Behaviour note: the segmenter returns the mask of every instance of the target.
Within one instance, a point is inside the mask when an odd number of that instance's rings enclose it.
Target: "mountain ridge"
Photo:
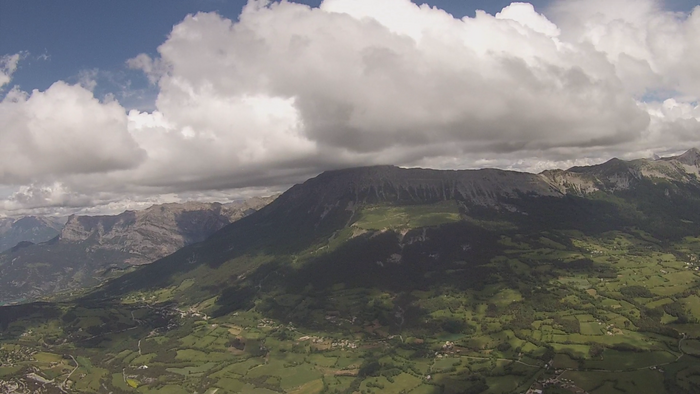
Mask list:
[[[238,203],[229,204],[193,202],[158,204],[139,211],[126,211],[118,215],[84,216],[71,215],[58,237],[59,241],[75,243],[91,241],[97,244],[99,248],[125,251],[135,256],[125,262],[131,265],[144,264],[171,253],[185,245],[201,241],[219,229],[269,203],[274,198],[264,198],[257,197]]]
[[[147,264],[176,251],[186,245],[202,241],[219,229],[269,203],[275,197],[250,199],[243,202],[230,204],[210,203],[175,203],[155,205],[141,211],[126,211],[117,215],[85,216],[72,215],[55,238],[43,243],[22,242],[0,256],[0,301],[28,300],[69,290],[78,290],[86,286],[91,287],[112,276],[132,269],[136,266]]]
[[[221,229],[204,242],[191,245],[145,268],[144,275],[154,279],[146,283],[142,278],[129,274],[100,289],[97,296],[114,296],[137,289],[141,286],[154,287],[166,285],[171,275],[192,270],[203,264],[215,269],[246,254],[295,254],[313,246],[323,248],[359,218],[364,206],[404,206],[434,204],[448,200],[456,202],[461,218],[510,215],[508,220],[546,227],[551,226],[574,225],[589,229],[601,227],[611,229],[621,224],[632,225],[640,221],[655,223],[656,231],[683,232],[693,225],[681,222],[658,223],[659,218],[640,213],[633,204],[666,204],[671,209],[681,209],[674,200],[688,196],[669,193],[674,181],[685,184],[673,178],[646,177],[643,172],[634,171],[639,164],[616,159],[596,166],[551,171],[535,174],[495,169],[458,170],[407,169],[394,166],[372,166],[328,171],[292,187],[271,203],[253,214]],[[652,192],[642,198],[663,199],[659,201],[641,200],[632,204],[619,204],[626,199],[635,199],[634,187],[642,187]],[[692,175],[682,179],[694,188],[700,186]],[[555,215],[569,215],[569,220],[561,222]],[[697,214],[692,212],[686,219],[694,221]],[[597,192],[611,197],[601,199]]]
[[[588,194],[597,191],[611,192],[629,189],[632,185],[646,178],[652,182],[671,181],[697,185],[700,174],[700,150],[693,148],[680,155],[656,159],[638,159],[627,161],[616,158],[611,159],[598,165],[572,167],[566,170],[547,170],[539,173],[564,193]]]

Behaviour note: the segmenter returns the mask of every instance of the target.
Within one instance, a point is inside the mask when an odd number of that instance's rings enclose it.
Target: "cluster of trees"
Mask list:
[[[637,285],[633,285],[631,286],[627,286],[620,288],[620,292],[623,296],[633,298],[653,298],[654,296],[650,291],[650,290],[643,286]]]
[[[580,322],[575,318],[563,318],[558,316],[554,316],[553,319],[555,324],[557,324],[562,330],[568,334],[580,333]]]
[[[689,316],[688,312],[685,306],[681,303],[677,301],[672,302],[663,306],[663,310],[668,314],[677,318],[676,323],[683,324],[695,322],[695,319],[691,316]]]

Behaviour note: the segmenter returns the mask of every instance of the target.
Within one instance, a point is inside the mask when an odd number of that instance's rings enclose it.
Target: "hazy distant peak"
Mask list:
[[[0,254],[0,301],[26,298],[31,299],[54,292],[84,286],[92,286],[108,278],[110,269],[126,269],[132,265],[146,264],[170,254],[187,245],[204,240],[217,231],[235,221],[252,213],[270,202],[274,197],[252,199],[232,204],[189,202],[156,205],[140,211],[126,211],[117,215],[85,216],[72,215],[59,234],[55,231],[32,244],[33,238],[22,238],[6,247],[12,251]],[[31,266],[50,261],[50,266],[40,270],[33,270]],[[40,223],[41,219],[28,217],[20,221],[28,223]],[[13,281],[28,284],[19,287],[12,285]]]
[[[224,226],[269,203],[274,198],[261,198],[232,204],[210,203],[192,201],[181,203],[170,203],[158,204],[139,211],[126,211],[116,215],[88,216],[71,216],[60,234],[60,239],[72,242],[82,242],[92,238],[100,244],[114,242],[122,248],[122,243],[127,242],[144,257],[143,262],[148,262],[187,244],[198,241]],[[137,243],[149,239],[159,245],[147,245],[150,252],[143,251],[144,246]]]
[[[4,218],[0,219],[0,252],[5,251],[24,241],[29,241],[33,243],[38,243],[47,241],[59,234],[59,232],[65,222],[61,218],[37,216],[26,216],[17,218],[19,217]]]
[[[611,191],[628,189],[644,178],[653,182],[657,180],[673,181],[683,183],[697,183],[700,172],[700,150],[693,148],[681,155],[669,157],[649,159],[639,159],[627,161],[616,158],[611,159],[604,163],[596,165],[573,167],[565,171],[546,171],[541,174],[550,179],[553,183],[562,187],[569,192],[587,193],[599,190]]]
[[[700,151],[696,148],[691,148],[691,149],[679,156],[672,158],[684,164],[692,166],[700,166]]]

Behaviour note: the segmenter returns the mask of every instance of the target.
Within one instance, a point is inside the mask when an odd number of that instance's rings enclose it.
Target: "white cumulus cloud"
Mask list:
[[[24,53],[19,53],[11,55],[4,55],[0,57],[0,92],[5,85],[9,84],[12,78],[13,73],[17,70],[18,64],[22,57],[24,57]]]
[[[700,7],[686,14],[665,11],[661,2],[652,0],[571,0],[555,2],[548,10],[537,10],[529,3],[512,3],[494,16],[478,10],[474,17],[456,18],[440,9],[403,0],[325,0],[316,8],[285,1],[251,0],[235,21],[213,13],[191,14],[173,28],[155,57],[143,54],[125,61],[129,68],[142,70],[159,92],[153,111],[126,110],[116,101],[94,99],[94,78],[86,78],[83,87],[58,82],[44,92],[11,90],[0,104],[0,122],[9,126],[0,130],[0,182],[26,188],[6,200],[6,207],[39,206],[41,199],[21,196],[65,196],[76,202],[87,196],[92,204],[123,206],[119,201],[156,200],[160,197],[193,193],[214,194],[247,187],[275,190],[327,169],[383,163],[451,168],[491,166],[531,171],[593,163],[613,157],[631,158],[700,146],[700,67]],[[18,61],[4,57],[0,83],[7,85]],[[45,197],[45,206],[63,200]]]
[[[136,167],[146,158],[146,153],[136,143],[127,130],[127,117],[122,107],[116,102],[100,103],[91,92],[79,86],[56,82],[44,92],[36,90],[29,94],[13,88],[0,103],[0,122],[3,126],[0,130],[0,183],[22,183],[68,175],[105,172]]]

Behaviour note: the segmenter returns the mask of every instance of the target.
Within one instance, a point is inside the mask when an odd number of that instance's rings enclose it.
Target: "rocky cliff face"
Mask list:
[[[517,211],[515,201],[522,197],[563,197],[568,195],[585,196],[595,192],[613,193],[632,189],[643,181],[654,183],[668,181],[700,185],[697,176],[700,160],[700,151],[692,150],[680,156],[654,160],[642,160],[626,161],[615,159],[599,165],[549,171],[538,174],[523,173],[493,169],[446,171],[425,169],[405,169],[393,166],[374,166],[324,172],[318,176],[291,188],[256,216],[257,220],[266,223],[267,218],[274,218],[277,227],[284,228],[288,226],[296,228],[298,237],[301,229],[308,229],[309,234],[333,228],[339,223],[347,223],[352,220],[356,207],[366,204],[428,204],[446,200],[456,200],[467,210],[474,208],[486,208],[498,210]]]
[[[492,169],[452,171],[421,169],[404,169],[392,166],[376,166],[326,172],[302,184],[294,186],[266,209],[265,213],[280,210],[296,211],[303,206],[307,215],[312,218],[323,219],[336,210],[351,211],[358,205],[379,203],[402,204],[423,204],[449,200],[458,200],[465,204],[500,209],[507,205],[503,200],[529,195],[562,197],[564,193],[540,175]]]
[[[507,199],[523,196],[538,196],[561,197],[567,194],[585,195],[597,191],[611,192],[629,189],[643,179],[653,182],[666,181],[698,184],[700,173],[700,150],[692,149],[682,155],[654,160],[644,159],[629,161],[614,159],[599,165],[571,168],[567,170],[553,170],[535,174],[490,169],[449,171],[422,169],[404,169],[392,166],[376,166],[326,172],[302,184],[294,186],[272,207],[297,200],[311,201],[324,212],[340,201],[348,201],[357,204],[384,202],[391,203],[426,203],[452,199],[458,200],[470,205],[498,207]]]
[[[258,198],[247,202],[223,205],[218,203],[211,204],[192,202],[181,204],[164,204],[154,206],[142,211],[127,211],[117,216],[71,216],[59,236],[59,242],[78,244],[84,244],[88,251],[119,251],[133,255],[124,262],[131,265],[145,264],[169,254],[186,245],[203,240],[226,225],[255,211],[268,203],[272,199]]]
[[[42,296],[95,285],[128,269],[132,266],[146,264],[172,253],[186,245],[203,240],[221,228],[253,212],[267,204],[275,198],[256,198],[239,203],[224,204],[194,203],[156,205],[142,211],[129,211],[113,216],[71,216],[56,238],[41,244],[23,243],[0,255],[0,303],[21,300],[31,300]]]
[[[484,206],[497,204],[500,197],[515,197],[526,194],[555,195],[561,194],[543,181],[539,175],[492,169],[454,171],[445,171],[415,168],[407,169],[391,166],[378,166],[326,172],[297,187],[301,190],[318,188],[322,189],[315,193],[323,202],[334,201],[342,197],[352,199],[357,203],[377,202],[381,201],[392,202],[425,202],[457,199]]]
[[[642,180],[647,180],[654,183],[662,182],[678,182],[684,184],[699,184],[700,168],[700,151],[694,148],[679,156],[656,159],[643,159],[628,161],[613,159],[603,164],[583,167],[574,167],[567,170],[558,170],[546,171],[541,174],[544,178],[563,193],[588,194],[597,191],[613,192],[632,188]]]

